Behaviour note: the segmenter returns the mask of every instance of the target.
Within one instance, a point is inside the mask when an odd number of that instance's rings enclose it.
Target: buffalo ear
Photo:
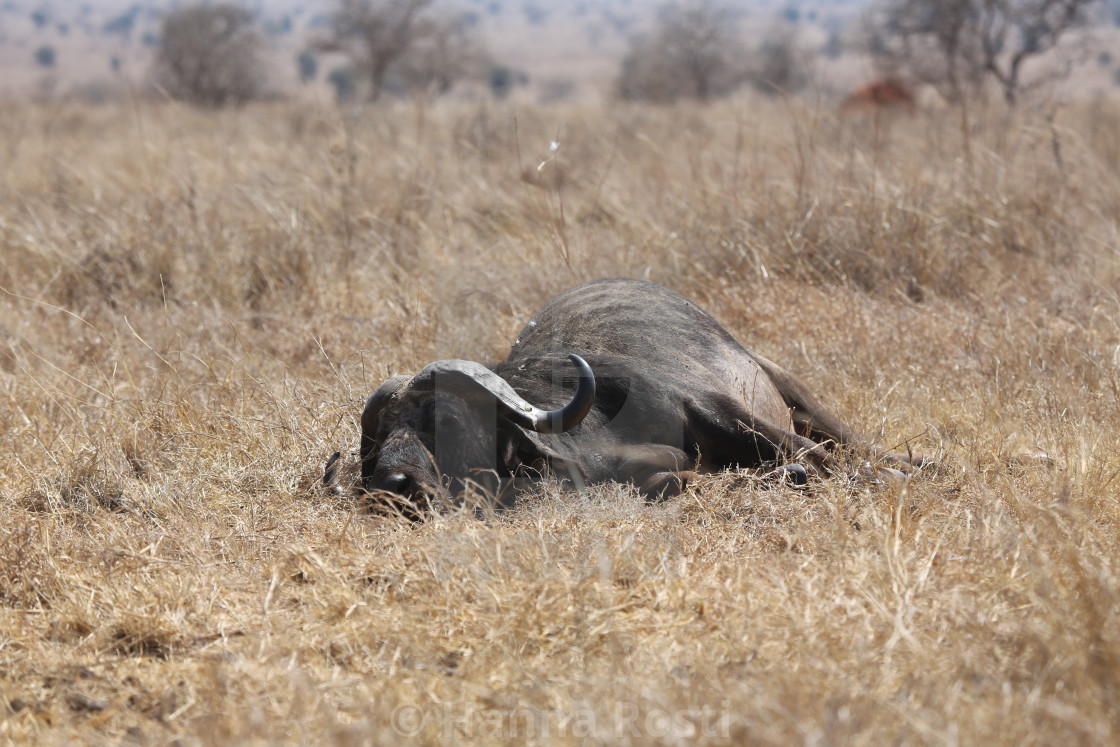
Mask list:
[[[523,467],[542,473],[551,470],[558,478],[570,480],[579,488],[584,487],[591,479],[581,464],[577,461],[565,458],[548,446],[538,434],[525,431],[515,426],[510,429],[509,437],[503,437],[500,449],[504,463],[512,474],[516,474],[518,468]]]
[[[409,376],[401,375],[392,378],[380,385],[368,399],[361,416],[361,432],[360,447],[361,471],[363,486],[372,474],[378,448],[376,438],[380,423],[382,409],[405,388],[411,379]]]
[[[368,399],[362,413],[361,420],[363,434],[368,434],[371,438],[376,435],[382,410],[402,389],[412,378],[403,374],[391,378],[379,386]]]

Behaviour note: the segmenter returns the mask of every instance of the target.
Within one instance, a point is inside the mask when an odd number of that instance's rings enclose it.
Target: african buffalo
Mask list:
[[[907,470],[926,461],[918,455],[886,454],[870,448],[787,371],[745,348],[710,315],[682,295],[649,282],[612,278],[588,283],[567,291],[548,302],[521,331],[506,360],[490,369],[471,361],[445,360],[430,364],[414,376],[397,376],[384,383],[369,397],[361,418],[361,479],[364,490],[422,502],[435,495],[457,495],[468,479],[497,494],[549,473],[580,486],[608,481],[633,482],[647,497],[678,494],[697,472],[733,467],[780,467],[795,459],[821,475],[842,473],[840,446],[860,447],[863,454],[848,465],[870,458]],[[784,470],[795,482],[804,482],[805,468],[797,464]],[[333,459],[325,480],[334,481]]]

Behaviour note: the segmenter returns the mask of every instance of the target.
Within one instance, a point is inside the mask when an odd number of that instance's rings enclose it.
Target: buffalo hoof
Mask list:
[[[780,466],[775,470],[767,475],[767,479],[773,480],[799,487],[808,485],[808,473],[806,469],[803,465],[794,463]]]

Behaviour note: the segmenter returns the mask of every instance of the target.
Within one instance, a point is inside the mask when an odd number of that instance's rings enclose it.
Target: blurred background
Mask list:
[[[167,97],[213,107],[277,98],[361,102],[387,97],[508,98],[529,103],[620,98],[668,101],[684,98],[712,99],[750,90],[767,95],[794,95],[841,101],[865,84],[886,79],[905,85],[905,106],[952,102],[985,87],[1012,104],[1027,96],[1098,97],[1120,89],[1120,0],[690,0],[678,3],[647,0],[288,0],[195,3],[164,0],[4,0],[0,5],[0,100],[40,99],[100,103],[132,96]],[[873,90],[877,102],[895,95]]]

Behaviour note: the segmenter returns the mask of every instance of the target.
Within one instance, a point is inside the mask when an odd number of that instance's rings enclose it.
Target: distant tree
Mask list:
[[[809,80],[809,67],[811,55],[798,47],[795,29],[786,23],[771,31],[760,46],[751,65],[749,76],[756,89],[763,93],[774,95],[796,93],[805,87]]]
[[[201,106],[216,107],[239,104],[258,97],[262,94],[264,83],[263,65],[260,54],[262,43],[260,35],[253,26],[250,13],[236,5],[223,3],[186,6],[170,12],[162,22],[162,44],[158,50],[155,67],[156,79],[173,96]]]
[[[623,61],[618,81],[618,91],[623,98],[659,101],[672,101],[681,98],[694,98],[702,101],[727,94],[744,82],[743,69],[739,62],[741,46],[737,31],[737,13],[729,6],[721,5],[715,0],[691,0],[685,4],[671,3],[660,8],[655,29],[649,35],[635,39]]]
[[[381,95],[386,75],[394,64],[402,58],[412,44],[420,22],[433,0],[338,0],[338,6],[328,19],[329,35],[320,40],[318,46],[325,51],[343,51],[350,57],[356,73],[361,75],[369,87],[368,98],[373,101]]]
[[[49,45],[45,45],[39,47],[34,54],[34,59],[39,66],[46,68],[51,68],[55,66],[56,62],[56,53],[53,47]]]
[[[434,94],[445,94],[462,78],[483,78],[485,74],[485,54],[460,17],[447,16],[440,18],[425,18],[417,25],[417,32],[409,49],[390,70],[386,80],[392,80],[398,92],[405,93],[419,91]]]
[[[871,15],[869,48],[892,73],[905,75],[934,86],[949,100],[958,100],[993,80],[1008,103],[1013,104],[1032,85],[1068,74],[1068,65],[1053,66],[1047,76],[1028,78],[1024,73],[1025,64],[1051,52],[1089,20],[1091,11],[1102,0],[887,0]]]
[[[435,17],[430,11],[432,0],[338,0],[338,7],[330,16],[328,33],[315,44],[320,51],[342,51],[350,58],[356,74],[365,85],[368,100],[376,100],[387,88],[399,91],[421,89],[445,91],[460,77],[473,71],[480,57],[477,47],[462,22]]]
[[[318,72],[318,59],[314,52],[310,50],[304,50],[299,55],[297,59],[300,81],[305,84],[316,79]]]
[[[43,9],[38,9],[31,13],[30,17],[37,30],[41,30],[45,28],[50,21],[49,13]]]

